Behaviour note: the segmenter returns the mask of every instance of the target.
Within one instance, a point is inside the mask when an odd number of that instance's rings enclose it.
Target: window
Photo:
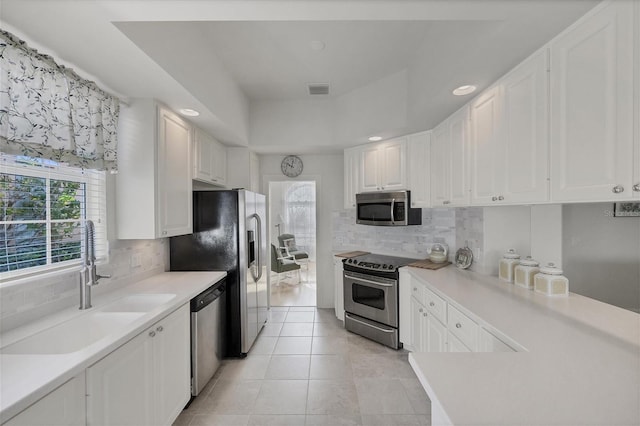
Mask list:
[[[84,221],[90,219],[94,221],[96,229],[96,253],[98,258],[107,259],[105,173],[63,166],[53,161],[16,156],[2,155],[0,159],[0,278],[6,278],[77,265],[81,259],[84,248]]]

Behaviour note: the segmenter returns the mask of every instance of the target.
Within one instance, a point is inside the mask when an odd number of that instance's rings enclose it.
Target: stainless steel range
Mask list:
[[[398,305],[399,293],[398,288],[399,268],[407,265],[416,259],[371,254],[367,254],[343,260],[343,274],[345,321],[345,326],[347,330],[371,339],[395,349],[400,349],[398,331]]]

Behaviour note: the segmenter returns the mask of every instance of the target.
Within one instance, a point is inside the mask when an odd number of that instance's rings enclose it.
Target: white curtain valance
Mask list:
[[[99,89],[95,83],[81,78],[73,70],[57,64],[50,56],[44,55],[27,46],[25,42],[0,29],[0,151],[9,154],[45,158],[75,166],[90,169],[115,171],[117,156],[117,127],[119,111],[119,99]]]

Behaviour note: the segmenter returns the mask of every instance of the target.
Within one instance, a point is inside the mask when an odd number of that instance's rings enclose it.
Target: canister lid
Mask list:
[[[551,275],[562,275],[563,271],[559,268],[555,267],[554,263],[549,263],[545,266],[540,268],[540,272],[544,274]]]
[[[516,253],[515,249],[511,248],[513,249],[509,249],[507,253],[504,254],[504,258],[509,259],[520,259],[521,256],[520,255]]]
[[[539,262],[531,258],[531,256],[527,256],[526,258],[521,260],[520,263],[520,265],[524,266],[535,267],[539,266]]]

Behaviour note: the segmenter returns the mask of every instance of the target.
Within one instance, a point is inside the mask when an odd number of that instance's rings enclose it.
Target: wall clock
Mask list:
[[[303,163],[301,159],[297,156],[293,155],[287,155],[282,161],[281,166],[281,170],[284,175],[288,177],[297,177],[302,173],[303,169]]]

